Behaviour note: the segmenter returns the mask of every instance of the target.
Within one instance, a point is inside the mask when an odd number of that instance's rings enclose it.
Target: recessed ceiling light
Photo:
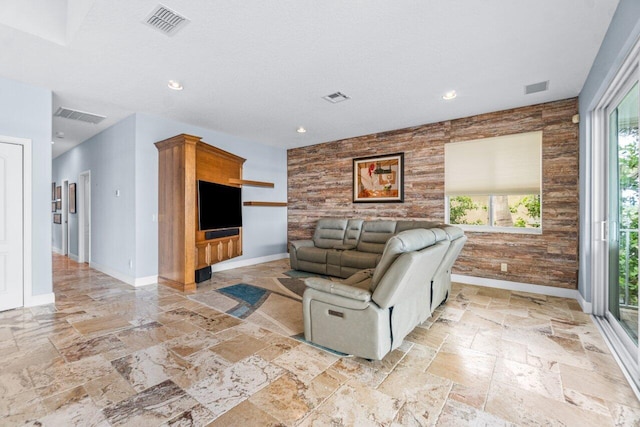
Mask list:
[[[173,90],[177,90],[178,91],[183,90],[183,86],[179,81],[175,80],[169,80],[168,85],[169,88]]]
[[[451,90],[451,91],[445,93],[442,97],[442,99],[447,100],[451,100],[456,98],[457,96],[457,94],[455,90]]]
[[[297,132],[300,133],[305,133],[308,131],[303,127],[301,126],[297,128]]]

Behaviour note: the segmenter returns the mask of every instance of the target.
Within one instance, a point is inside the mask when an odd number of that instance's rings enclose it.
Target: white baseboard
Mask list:
[[[279,254],[271,255],[262,257],[258,257],[244,260],[234,261],[219,263],[212,265],[212,272],[217,272],[222,271],[253,265],[264,263],[277,260],[284,259],[289,257],[289,253],[281,253]]]
[[[132,286],[135,286],[135,278],[127,275],[115,270],[92,261],[89,265],[92,268],[123,282]]]
[[[591,313],[591,303],[586,302],[577,290],[573,289],[560,288],[548,286],[492,279],[452,274],[451,281],[460,283],[487,287],[538,294],[557,297],[576,299],[585,313]]]
[[[79,262],[79,256],[69,253],[68,256],[70,259],[76,262]]]
[[[63,253],[62,249],[55,247],[52,246],[52,250],[53,252],[58,254],[63,255]]]
[[[576,299],[579,304],[584,312],[588,314],[592,314],[593,313],[592,308],[592,303],[585,300],[579,292],[578,291],[577,297]]]
[[[137,287],[149,285],[158,283],[158,275],[151,275],[153,276],[149,276],[138,278],[137,277],[134,281],[133,286]]]
[[[46,294],[34,295],[29,297],[25,300],[24,307],[30,307],[55,303],[55,293],[48,293]]]
[[[149,276],[138,278],[133,277],[94,262],[90,262],[89,266],[94,269],[99,271],[132,286],[137,287],[158,283],[158,276],[156,275]],[[277,254],[237,261],[225,262],[212,265],[212,272],[224,271],[241,267],[259,264],[290,257],[288,253]]]

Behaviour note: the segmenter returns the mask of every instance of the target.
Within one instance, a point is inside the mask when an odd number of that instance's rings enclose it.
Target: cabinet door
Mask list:
[[[201,243],[196,245],[196,268],[199,269],[207,266],[211,264],[210,247],[210,243]]]

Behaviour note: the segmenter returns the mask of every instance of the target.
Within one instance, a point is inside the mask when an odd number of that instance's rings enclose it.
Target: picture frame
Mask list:
[[[51,200],[54,201],[56,200],[56,183],[54,182],[52,182],[52,193]]]
[[[73,183],[69,184],[69,213],[75,214],[76,212],[76,183]]]
[[[55,202],[56,206],[56,211],[60,211],[62,207],[61,202],[61,200],[58,200]]]
[[[61,200],[61,196],[62,188],[61,186],[57,186],[56,188],[55,186],[55,200]]]
[[[353,159],[353,203],[385,203],[404,202],[404,153],[395,153],[393,154],[356,158]]]
[[[62,222],[62,214],[55,213],[54,215],[53,213],[53,223],[56,224],[61,224]]]

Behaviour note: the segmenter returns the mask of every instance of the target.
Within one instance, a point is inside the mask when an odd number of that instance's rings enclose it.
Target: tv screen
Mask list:
[[[199,180],[198,183],[199,229],[204,230],[220,229],[225,228],[238,227],[242,227],[242,215],[241,188],[228,186]]]

